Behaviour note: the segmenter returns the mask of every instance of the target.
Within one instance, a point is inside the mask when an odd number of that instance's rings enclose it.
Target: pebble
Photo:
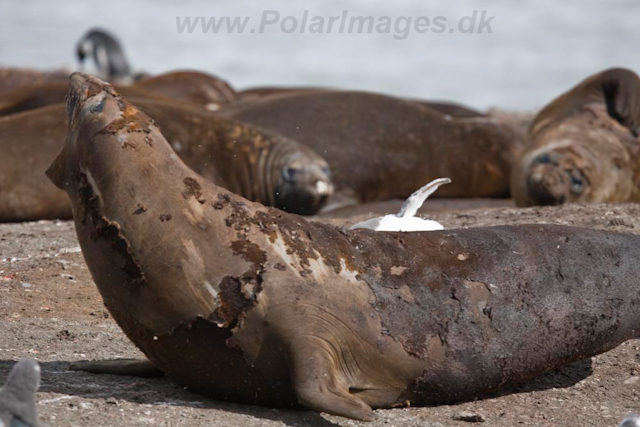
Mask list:
[[[462,421],[476,423],[481,423],[486,421],[486,417],[482,414],[474,412],[467,411],[463,411],[458,414],[453,416],[453,419],[458,421]]]

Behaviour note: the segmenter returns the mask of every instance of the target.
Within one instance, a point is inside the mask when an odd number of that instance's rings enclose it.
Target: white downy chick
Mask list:
[[[426,220],[415,216],[418,210],[427,198],[437,190],[439,186],[452,182],[449,178],[440,178],[432,181],[412,194],[403,204],[398,214],[387,215],[375,218],[355,224],[349,229],[357,229],[362,228],[371,229],[377,231],[398,231],[402,232],[443,230],[445,228],[441,224],[433,220]]]

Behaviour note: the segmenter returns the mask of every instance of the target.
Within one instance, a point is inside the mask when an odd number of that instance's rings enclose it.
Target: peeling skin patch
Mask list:
[[[97,187],[89,171],[79,173],[78,180],[80,184],[78,190],[81,201],[77,214],[83,224],[90,220],[93,224],[94,229],[90,235],[93,240],[102,240],[109,244],[112,250],[124,259],[122,270],[126,274],[128,287],[133,295],[140,295],[140,287],[146,285],[146,278],[140,266],[130,253],[130,244],[122,234],[120,226],[117,222],[112,221],[100,214],[100,197],[96,195]]]
[[[231,243],[231,247],[235,255],[240,255],[247,261],[255,265],[261,266],[265,264],[267,260],[266,252],[260,249],[258,245],[250,241],[246,240],[237,240]]]
[[[151,126],[156,126],[152,119],[147,119],[139,110],[131,105],[123,103],[122,99],[117,99],[120,108],[122,112],[122,116],[113,121],[98,132],[102,134],[115,134],[120,131],[131,132],[143,132],[147,134],[151,132]]]
[[[199,201],[200,203],[204,203],[203,195],[201,186],[195,178],[186,177],[183,182],[185,186],[185,190],[183,191],[182,196],[187,200],[192,197]]]
[[[194,198],[190,198],[188,201],[188,209],[183,209],[183,213],[186,217],[189,222],[190,223],[204,229],[207,227],[203,225],[204,216],[205,212],[203,203]]]
[[[82,173],[86,179],[87,183],[90,185],[92,193],[99,205],[95,208],[102,208],[102,199],[103,201],[102,195],[99,189],[95,180],[89,170],[80,169]]]
[[[407,267],[401,266],[392,266],[390,270],[390,274],[398,276],[405,272],[407,269]]]
[[[183,240],[182,242],[184,249],[184,256],[180,261],[181,267],[188,285],[193,295],[197,297],[211,312],[215,309],[218,304],[215,298],[211,298],[212,293],[211,290],[206,288],[206,284],[210,284],[206,279],[206,273],[203,259],[200,252],[192,240]]]

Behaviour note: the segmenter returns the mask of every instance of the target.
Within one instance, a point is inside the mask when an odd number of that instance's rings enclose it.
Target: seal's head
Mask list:
[[[103,130],[110,124],[116,122],[126,122],[127,118],[121,111],[123,100],[114,90],[112,86],[103,82],[97,78],[80,73],[74,73],[70,76],[69,89],[66,99],[66,105],[69,124],[67,138],[64,147],[46,172],[47,175],[58,188],[66,189],[69,182],[69,174],[74,170],[83,166],[69,156],[74,152],[90,149],[80,143],[79,147],[74,147],[82,138],[77,137],[79,132],[88,133],[90,137]],[[132,115],[138,111],[130,107],[124,111]]]
[[[567,203],[591,203],[614,202],[627,200],[634,190],[629,154],[618,136],[606,129],[577,129],[565,132],[548,135],[554,141],[531,151],[522,157],[518,170],[514,170],[512,188],[514,198],[518,206],[545,205],[557,205]]]
[[[281,155],[279,161],[273,167],[272,176],[275,192],[275,201],[274,206],[285,211],[302,215],[312,215],[318,212],[324,205],[329,197],[333,194],[334,188],[331,178],[330,168],[326,161],[310,148],[296,144],[295,150],[287,150]]]
[[[537,205],[556,205],[578,201],[590,192],[590,180],[585,172],[589,169],[589,164],[570,147],[565,147],[562,149],[550,150],[539,153],[531,159],[524,183],[528,204]]]

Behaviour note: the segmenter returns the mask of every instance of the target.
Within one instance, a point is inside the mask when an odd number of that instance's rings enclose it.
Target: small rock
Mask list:
[[[463,411],[458,414],[453,416],[453,419],[459,421],[478,423],[484,422],[486,421],[486,417],[482,414],[480,413],[476,413],[468,411]]]
[[[119,406],[119,404],[117,400],[113,397],[110,397],[106,399],[105,402],[107,404],[118,406]]]
[[[21,286],[24,288],[30,288],[32,285],[26,282],[22,282],[24,283],[21,283]]]
[[[640,376],[633,376],[623,382],[624,385],[630,385],[635,383],[639,381],[640,380]]]

